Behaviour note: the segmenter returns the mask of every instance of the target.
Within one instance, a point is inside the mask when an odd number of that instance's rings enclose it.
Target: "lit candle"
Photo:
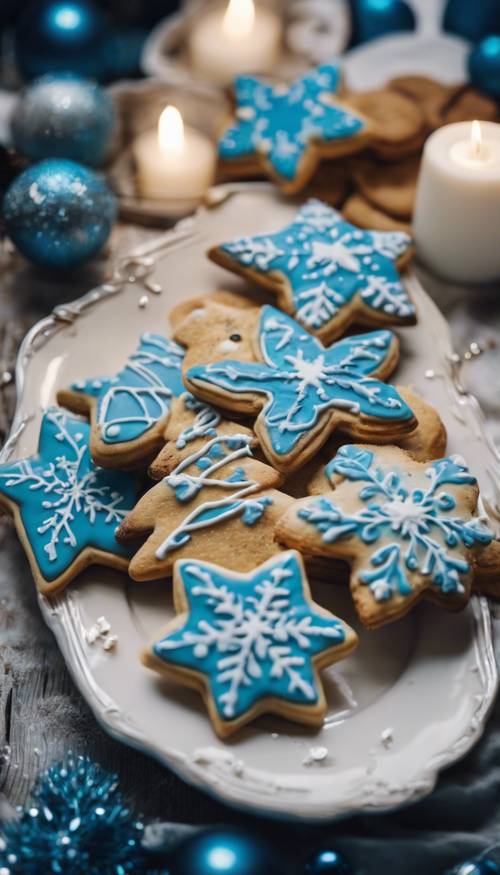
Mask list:
[[[271,69],[279,57],[282,34],[282,23],[280,18],[274,11],[255,5],[253,0],[229,0],[227,7],[218,7],[210,10],[195,21],[188,37],[188,46],[191,65],[200,74],[211,81],[221,85],[229,85],[237,74],[244,73],[266,72]]]
[[[458,283],[489,282],[500,279],[500,125],[490,122],[475,122],[471,124],[466,122],[449,125],[438,130],[428,139],[424,150],[417,191],[414,220],[414,234],[419,256],[438,275]]]
[[[193,128],[185,126],[179,110],[173,106],[167,106],[160,116],[158,129],[147,131],[138,137],[132,146],[136,165],[138,191],[144,197],[169,201],[169,213],[185,212],[198,204],[213,181],[216,167],[216,151],[215,146],[208,137]],[[174,202],[178,202],[177,209]]]

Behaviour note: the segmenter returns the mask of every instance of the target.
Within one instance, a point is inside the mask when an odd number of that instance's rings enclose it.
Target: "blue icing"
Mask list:
[[[88,450],[90,427],[86,422],[67,415],[57,408],[52,408],[44,416],[41,428],[38,456],[0,466],[0,492],[18,506],[25,531],[41,574],[48,581],[52,581],[64,573],[87,546],[119,556],[130,556],[130,551],[121,546],[115,539],[116,528],[136,503],[135,479],[133,475],[99,468],[93,463]]]
[[[182,626],[170,632],[159,642],[153,645],[153,652],[166,663],[200,672],[207,677],[218,715],[223,720],[233,720],[244,714],[263,697],[270,696],[297,704],[310,705],[318,702],[318,691],[314,674],[313,657],[345,641],[345,627],[341,621],[315,611],[304,595],[304,584],[301,567],[296,557],[289,553],[274,558],[255,570],[249,578],[244,579],[223,569],[198,561],[181,560],[177,566],[187,598],[189,611]]]
[[[181,370],[184,354],[184,349],[174,342],[159,335],[147,332],[142,335],[136,352],[130,357],[125,366],[116,376],[93,379],[75,383],[70,387],[74,391],[97,398],[97,422],[101,429],[102,440],[109,445],[137,440],[169,412],[172,398],[184,393]]]
[[[264,154],[276,172],[286,180],[294,180],[297,175],[302,157],[312,142],[330,143],[339,140],[353,137],[363,129],[364,123],[360,118],[334,102],[330,96],[337,91],[339,83],[339,73],[336,65],[324,64],[303,76],[289,86],[273,85],[249,76],[238,77],[235,83],[236,103],[236,123],[226,131],[219,143],[219,155],[223,160],[242,159]]]
[[[376,601],[384,602],[396,594],[404,596],[413,592],[407,572],[415,572],[429,577],[433,585],[444,594],[459,594],[465,591],[460,577],[470,572],[470,567],[463,554],[463,548],[489,544],[493,538],[491,531],[477,519],[463,520],[455,514],[456,498],[442,487],[447,485],[460,486],[474,485],[476,481],[460,457],[452,456],[431,463],[425,473],[427,483],[425,488],[417,487],[406,472],[377,466],[374,452],[350,445],[341,448],[324,470],[331,481],[335,474],[362,485],[358,494],[361,507],[352,513],[345,513],[335,502],[335,497],[320,497],[298,512],[299,517],[315,527],[325,543],[333,543],[346,537],[359,539],[365,544],[377,544],[382,537],[391,537],[390,543],[377,547],[371,555],[369,568],[361,572],[360,580],[369,587]]]
[[[312,330],[319,330],[330,323],[357,295],[363,305],[379,313],[399,319],[410,319],[415,317],[415,309],[400,279],[395,263],[411,246],[411,236],[401,232],[363,231],[344,220],[338,211],[316,200],[310,200],[298,213],[294,221],[277,233],[236,239],[223,245],[219,248],[238,264],[264,277],[274,277],[277,273],[285,280],[297,320]]]
[[[227,360],[212,364],[195,366],[189,370],[187,376],[195,385],[209,385],[235,396],[245,393],[258,393],[267,397],[261,419],[275,455],[286,455],[294,450],[299,441],[316,426],[321,415],[328,410],[341,409],[355,415],[365,415],[375,420],[403,422],[413,418],[412,412],[394,388],[369,376],[382,366],[390,352],[394,335],[389,331],[378,331],[346,338],[326,348],[291,318],[270,306],[264,306],[261,313],[259,336],[262,363],[249,363]]]

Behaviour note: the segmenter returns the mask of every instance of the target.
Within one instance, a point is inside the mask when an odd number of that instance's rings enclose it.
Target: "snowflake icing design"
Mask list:
[[[92,462],[88,448],[90,428],[87,423],[53,408],[45,414],[42,422],[38,456],[0,466],[0,493],[18,506],[24,528],[39,569],[45,580],[51,581],[60,576],[87,546],[115,555],[128,557],[129,552],[118,544],[115,538],[116,528],[135,503],[136,495],[133,475],[99,468]]]
[[[209,440],[197,451],[185,458],[172,473],[163,478],[162,484],[172,490],[178,502],[187,505],[208,487],[221,489],[228,493],[224,497],[203,502],[188,513],[180,525],[170,532],[155,552],[156,558],[162,560],[191,540],[192,533],[238,516],[245,525],[252,526],[260,520],[268,506],[272,504],[272,498],[268,496],[247,497],[261,489],[260,484],[248,477],[243,467],[235,466],[238,459],[252,457],[251,437],[244,434],[217,435]],[[217,476],[217,471],[228,466],[232,467],[231,473],[222,478]],[[188,472],[194,467],[194,472]]]
[[[267,441],[276,456],[292,453],[300,440],[316,427],[321,416],[328,410],[344,410],[353,415],[364,414],[379,422],[406,422],[413,419],[413,414],[395,388],[369,376],[381,368],[390,353],[394,335],[389,331],[376,331],[363,335],[352,336],[325,348],[318,339],[309,334],[293,319],[271,306],[262,307],[259,335],[262,363],[248,363],[229,360],[190,368],[186,377],[195,385],[223,390],[228,396],[244,393],[258,393],[268,397],[258,423],[265,428]]]
[[[272,559],[259,567],[250,576],[234,575],[224,569],[201,562],[182,560],[177,566],[189,609],[182,626],[171,631],[152,648],[155,655],[168,663],[206,675],[218,714],[222,720],[236,719],[246,712],[263,697],[273,697],[304,705],[314,704],[319,700],[312,657],[346,642],[346,627],[339,619],[317,612],[304,595],[303,570],[295,554],[289,553]]]
[[[289,86],[272,85],[253,77],[241,76],[236,79],[235,88],[237,108],[235,125],[226,131],[219,143],[219,155],[224,160],[245,159],[249,157],[264,155],[276,173],[286,180],[294,181],[298,174],[302,157],[312,143],[331,143],[338,140],[355,137],[365,126],[361,118],[335,102],[332,97],[339,87],[339,74],[337,66],[325,64],[308,73]]]
[[[74,383],[71,387],[72,391],[97,398],[97,420],[102,440],[108,444],[137,440],[169,412],[173,396],[180,396],[184,391],[181,370],[185,349],[160,335],[147,332],[142,335],[136,352],[130,357],[125,366],[116,376],[109,378],[97,378]]]
[[[477,483],[461,457],[453,456],[432,462],[425,472],[425,488],[411,485],[411,479],[404,473],[376,466],[375,453],[348,444],[341,448],[326,469],[327,476],[339,475],[351,481],[364,484],[359,493],[360,509],[352,513],[345,513],[333,498],[323,496],[310,502],[309,506],[298,511],[299,517],[316,528],[326,543],[333,543],[344,538],[358,538],[365,544],[376,544],[382,538],[390,541],[375,549],[370,559],[370,568],[361,572],[358,579],[369,587],[377,603],[388,600],[394,595],[407,596],[413,591],[408,572],[417,573],[427,578],[443,594],[463,594],[466,590],[460,578],[469,574],[470,567],[464,556],[464,549],[489,544],[494,537],[487,526],[477,518],[464,520],[454,514],[457,499],[442,487],[449,485],[460,487]]]
[[[306,327],[321,334],[334,323],[336,316],[357,298],[365,307],[398,321],[414,321],[415,309],[400,278],[395,262],[406,253],[412,242],[410,236],[402,232],[388,232],[360,230],[343,219],[338,211],[317,200],[310,200],[298,213],[293,222],[275,234],[236,239],[217,248],[242,268],[250,269],[265,278],[279,276],[286,281],[285,287],[297,320]]]

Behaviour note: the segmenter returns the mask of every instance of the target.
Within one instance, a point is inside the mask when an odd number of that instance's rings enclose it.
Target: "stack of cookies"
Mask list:
[[[268,303],[258,307],[249,296],[220,291],[179,304],[170,315],[173,337],[145,332],[118,374],[84,379],[59,392],[58,404],[44,413],[37,456],[0,465],[0,501],[13,515],[41,594],[49,598],[63,589],[89,564],[104,564],[127,571],[133,581],[172,581],[176,617],[141,654],[144,665],[201,692],[217,734],[225,738],[265,711],[308,725],[321,726],[327,708],[319,671],[349,654],[358,643],[355,631],[311,598],[308,574],[334,585],[349,587],[361,623],[371,630],[398,619],[424,597],[451,611],[466,606],[474,580],[500,570],[499,548],[478,509],[478,483],[462,458],[446,455],[446,434],[438,413],[411,390],[388,382],[398,362],[399,345],[395,327],[415,324],[418,315],[401,276],[412,256],[412,238],[402,232],[359,229],[326,203],[309,200],[284,229],[221,242],[208,257],[268,292]]]

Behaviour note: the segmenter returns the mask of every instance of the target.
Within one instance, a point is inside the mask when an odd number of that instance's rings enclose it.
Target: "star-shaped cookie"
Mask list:
[[[343,104],[334,96],[339,89],[340,79],[338,67],[331,64],[324,64],[300,77],[290,85],[275,85],[254,77],[242,76],[235,81],[236,121],[224,134],[219,143],[219,156],[223,170],[239,175],[264,170],[288,193],[296,193],[305,187],[323,158],[350,154],[365,146],[371,137],[370,123],[366,117]]]
[[[0,465],[0,503],[13,513],[19,535],[26,551],[39,591],[48,596],[65,587],[82,570],[90,564],[102,564],[127,570],[130,551],[115,540],[116,528],[136,502],[135,479],[132,475],[96,467],[91,458],[88,447],[90,428],[86,422],[68,415],[58,408],[47,410],[43,418],[37,456]]]
[[[187,560],[176,562],[174,584],[174,597],[177,616],[169,625],[159,639],[142,653],[143,664],[201,692],[216,732],[224,739],[261,714],[271,712],[306,725],[321,726],[326,712],[326,702],[318,671],[342,658],[356,647],[357,636],[345,623],[312,602],[300,554],[290,551],[272,558],[248,574],[237,574],[217,565]]]
[[[98,464],[112,468],[124,468],[136,465],[152,456],[161,447],[163,430],[170,415],[173,401],[185,391],[182,381],[181,371],[184,354],[183,348],[176,343],[158,334],[147,332],[142,334],[137,349],[130,357],[121,371],[111,377],[93,378],[73,383],[70,388],[58,392],[58,402],[77,413],[89,414],[91,419],[91,455]]]
[[[264,306],[261,311],[257,343],[259,362],[247,362],[228,359],[213,363],[197,365],[186,370],[185,382],[190,390],[202,399],[241,413],[258,414],[255,429],[263,451],[274,467],[287,473],[310,459],[336,428],[362,439],[387,441],[413,431],[417,425],[413,413],[394,388],[381,382],[396,366],[398,355],[397,339],[391,331],[378,331],[346,338],[327,348],[289,316],[270,306]]]
[[[406,233],[362,230],[344,220],[340,212],[318,200],[311,200],[301,208],[292,222],[275,233],[235,239],[211,249],[208,254],[212,260],[276,293],[279,306],[327,344],[341,335],[354,323],[369,326],[416,323],[416,311],[399,273],[409,262],[413,253],[412,240]]]
[[[372,629],[406,613],[424,594],[445,607],[456,609],[467,603],[476,566],[482,550],[492,542],[493,534],[477,513],[479,491],[476,480],[461,457],[451,456],[430,462],[417,462],[398,447],[342,446],[325,469],[333,490],[320,496],[300,500],[288,511],[278,525],[278,537],[287,545],[303,550],[307,555],[346,560],[351,566],[351,591],[362,622]]]

